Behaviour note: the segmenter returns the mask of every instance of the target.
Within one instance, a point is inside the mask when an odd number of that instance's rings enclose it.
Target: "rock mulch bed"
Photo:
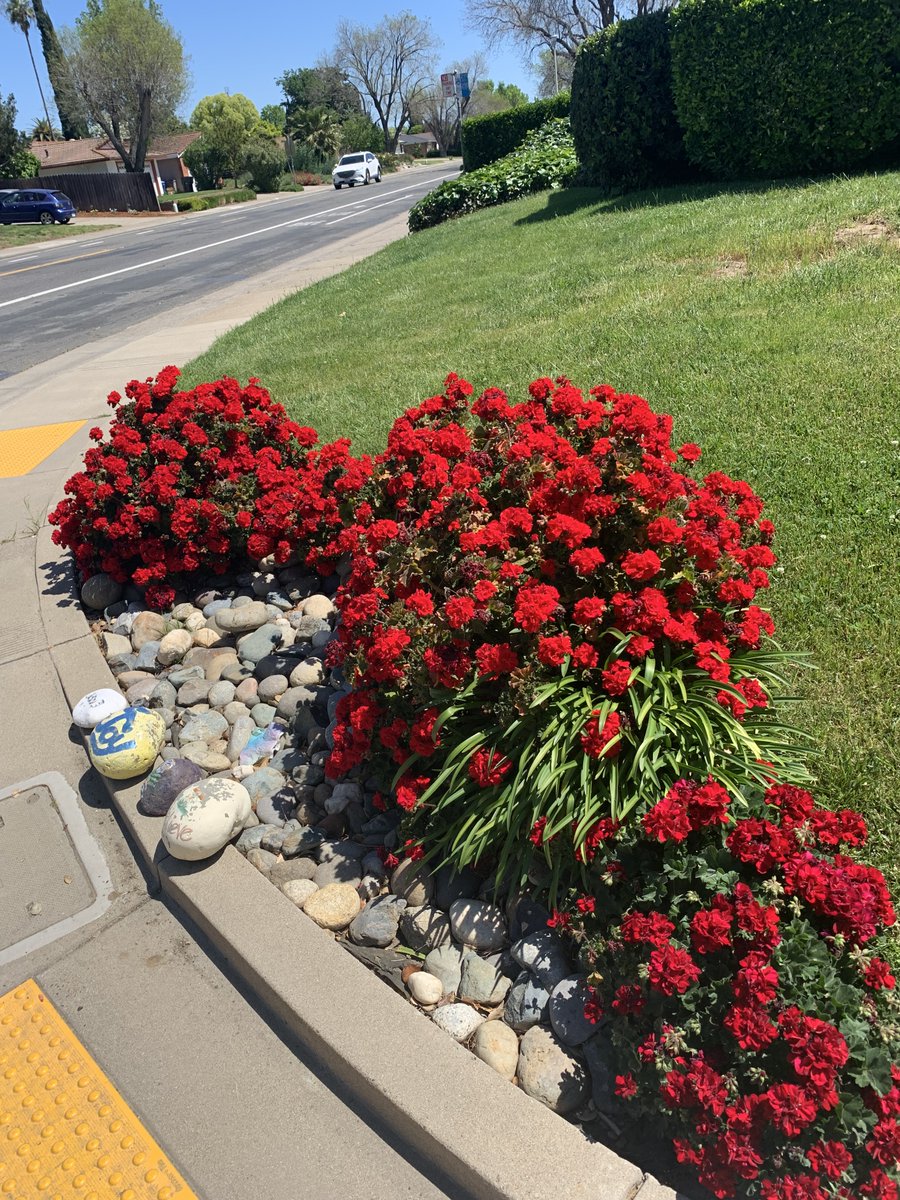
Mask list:
[[[157,767],[143,783],[139,809],[163,817],[181,789],[205,777],[238,779],[249,792],[253,809],[236,843],[237,850],[296,906],[422,1011],[432,1022],[529,1095],[635,1159],[634,1141],[613,1089],[605,1032],[583,1016],[588,987],[559,935],[547,926],[548,910],[525,894],[497,901],[490,881],[469,870],[454,876],[445,867],[433,873],[407,858],[388,871],[383,858],[400,847],[399,812],[378,812],[372,802],[379,784],[356,771],[337,783],[324,774],[336,706],[348,689],[341,671],[324,664],[338,614],[331,599],[340,580],[312,578],[297,566],[217,580],[164,615],[145,610],[136,595],[98,575],[81,590],[84,604],[104,614],[93,626],[108,664],[129,704],[156,710],[166,723],[165,741]]]

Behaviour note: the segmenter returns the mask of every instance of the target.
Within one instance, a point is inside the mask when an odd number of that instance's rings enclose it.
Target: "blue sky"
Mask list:
[[[319,56],[333,49],[337,22],[344,18],[371,26],[387,12],[396,13],[406,7],[430,22],[440,42],[439,67],[481,48],[478,36],[465,30],[463,0],[414,0],[385,7],[357,0],[337,0],[337,4],[303,2],[252,5],[243,0],[162,0],[164,15],[182,37],[190,61],[193,83],[183,114],[186,119],[200,96],[227,90],[247,94],[258,107],[281,100],[275,78],[288,68],[314,65]],[[27,128],[41,114],[41,105],[23,35],[5,20],[0,21],[0,94],[15,93],[20,128]],[[486,55],[491,79],[515,83],[532,96],[536,83],[516,50],[508,48]],[[45,0],[45,6],[57,28],[72,24],[84,7],[83,0]],[[41,57],[39,35],[32,30],[32,42],[50,106],[52,99]]]

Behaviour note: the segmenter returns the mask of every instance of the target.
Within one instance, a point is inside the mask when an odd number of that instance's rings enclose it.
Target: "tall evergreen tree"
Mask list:
[[[60,121],[62,136],[67,139],[89,137],[89,130],[87,118],[74,86],[63,51],[51,19],[44,6],[43,0],[31,0],[35,21],[41,36],[43,53]]]

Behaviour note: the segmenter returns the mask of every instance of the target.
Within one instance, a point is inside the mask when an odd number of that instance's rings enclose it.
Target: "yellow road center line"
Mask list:
[[[0,479],[25,476],[51,454],[87,422],[80,420],[40,426],[0,431]]]
[[[93,257],[100,255],[109,253],[110,249],[105,249],[85,254],[73,256],[62,259],[56,259],[51,262],[32,265],[27,267],[23,267],[8,271],[0,272],[0,277],[8,276],[38,269],[45,269],[56,265]]]
[[[197,1200],[165,1154],[33,979],[0,998],[0,1198],[20,1200],[141,1200]]]

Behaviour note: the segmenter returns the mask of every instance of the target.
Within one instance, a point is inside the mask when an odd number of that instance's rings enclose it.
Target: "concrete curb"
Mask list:
[[[277,1018],[332,1071],[358,1100],[377,1115],[396,1138],[439,1168],[462,1191],[481,1200],[551,1200],[601,1197],[606,1200],[686,1200],[604,1146],[588,1142],[578,1129],[530,1098],[444,1034],[333,941],[230,846],[212,860],[194,864],[172,859],[159,844],[160,819],[143,817],[135,808],[141,785],[103,779],[116,811],[164,892],[209,937],[245,983]],[[76,617],[83,632],[51,650],[63,689],[71,706],[90,689],[115,684],[92,634],[84,632],[84,613],[73,603],[60,620],[56,600],[48,603],[41,592],[45,621],[71,632]],[[50,544],[57,557],[56,579],[63,577],[67,560]]]

